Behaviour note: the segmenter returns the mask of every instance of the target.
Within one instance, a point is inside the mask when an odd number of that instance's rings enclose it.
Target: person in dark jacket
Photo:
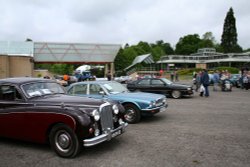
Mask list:
[[[208,97],[209,95],[209,88],[208,90],[209,82],[209,76],[206,69],[205,70],[204,68],[203,73],[201,77],[201,84],[204,86],[205,90],[205,97]]]

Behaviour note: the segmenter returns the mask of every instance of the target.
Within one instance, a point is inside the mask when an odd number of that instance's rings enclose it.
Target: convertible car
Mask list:
[[[128,91],[126,87],[119,83],[115,81],[92,81],[87,82],[80,82],[72,84],[68,89],[67,93],[70,95],[81,96],[85,96],[100,99],[109,99],[114,100],[120,102],[124,106],[125,110],[125,115],[124,115],[126,122],[131,123],[136,123],[140,121],[142,115],[151,116],[161,111],[165,111],[165,110],[168,105],[165,96],[156,94],[148,93],[132,93]]]
[[[169,95],[176,99],[181,97],[184,95],[192,95],[193,93],[193,91],[192,86],[190,86],[182,84],[176,84],[172,82],[165,78],[145,78],[131,82],[127,84],[127,88],[131,91],[141,91],[145,92],[156,93],[165,95]]]
[[[23,78],[16,78],[0,79],[0,137],[12,138],[41,143],[49,143],[54,151],[61,157],[75,157],[81,149],[82,146],[89,147],[110,140],[124,132],[127,124],[123,119],[124,117],[124,110],[123,106],[116,102],[100,100],[83,97],[77,97],[65,95],[65,92],[61,85],[52,80],[46,79],[32,78],[27,77]]]

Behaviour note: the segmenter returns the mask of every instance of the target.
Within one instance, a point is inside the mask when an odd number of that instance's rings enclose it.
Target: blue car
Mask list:
[[[142,115],[147,115],[151,116],[155,114],[165,110],[168,106],[166,97],[163,95],[148,93],[137,92],[133,93],[129,92],[126,87],[119,83],[115,81],[88,81],[84,82],[80,82],[70,85],[67,91],[69,95],[79,96],[83,96],[100,99],[106,99],[118,101],[123,105],[126,111],[124,116],[125,120],[129,123],[136,123],[140,121]]]

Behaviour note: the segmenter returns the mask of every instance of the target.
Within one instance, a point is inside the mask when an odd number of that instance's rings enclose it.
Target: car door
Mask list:
[[[150,85],[151,83],[150,88],[151,86],[151,92],[154,93],[162,94],[166,94],[166,90],[164,89],[166,89],[166,85],[162,80],[157,78],[152,78],[154,79],[151,79]]]
[[[102,88],[99,84],[95,84],[91,83],[93,84],[89,84],[89,90],[87,96],[92,98],[101,99],[104,97],[104,92]]]
[[[26,135],[27,129],[29,126],[29,122],[27,122],[25,117],[26,109],[29,105],[21,94],[16,88],[15,86],[6,84],[7,85],[0,85],[0,135],[3,136],[9,137],[18,138],[21,136],[25,137]]]
[[[136,86],[136,90],[138,90],[146,92],[151,92],[150,83],[150,78],[144,78],[146,79],[142,79],[137,82]]]
[[[88,84],[77,84],[73,86],[68,90],[68,94],[70,95],[83,96],[87,96]]]

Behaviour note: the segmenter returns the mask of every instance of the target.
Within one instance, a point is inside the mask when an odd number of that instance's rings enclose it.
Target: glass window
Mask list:
[[[7,101],[21,100],[22,98],[22,97],[19,92],[18,92],[14,86],[8,85],[4,85],[0,86],[0,100],[9,100]]]
[[[137,83],[140,85],[150,85],[150,79],[144,79],[140,81]]]
[[[100,85],[94,84],[90,84],[89,90],[89,94],[99,94],[100,91],[102,91],[102,89]]]
[[[80,85],[76,85],[71,88],[68,92],[68,94],[74,95],[75,94],[86,94],[87,90],[87,84],[84,84]]]
[[[161,80],[157,79],[153,79],[151,82],[152,85],[164,85],[164,84]]]
[[[36,96],[40,96],[52,94],[64,94],[65,92],[63,88],[57,83],[51,82],[34,82],[36,83],[31,83],[23,85],[22,84],[22,88],[26,94],[29,98]]]

